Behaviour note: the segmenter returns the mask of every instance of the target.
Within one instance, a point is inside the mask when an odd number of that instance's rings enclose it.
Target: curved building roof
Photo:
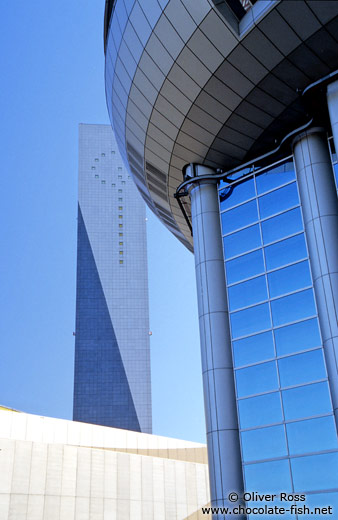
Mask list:
[[[186,163],[195,162],[228,169],[271,149],[281,137],[307,120],[307,115],[300,98],[300,92],[313,82],[338,68],[338,2],[322,0],[298,0],[293,2],[273,0],[258,0],[251,6],[248,0],[119,0],[108,1],[106,6],[106,92],[108,109],[120,149],[146,202],[165,224],[188,248],[192,249],[192,237],[173,194],[182,180],[182,168]]]

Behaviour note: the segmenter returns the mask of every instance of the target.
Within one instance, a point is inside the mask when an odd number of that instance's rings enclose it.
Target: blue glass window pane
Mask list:
[[[284,426],[280,425],[281,426],[276,426],[243,432],[241,433],[242,443],[243,460],[246,462],[281,457],[287,455],[286,437],[285,436]]]
[[[326,490],[338,488],[338,453],[328,453],[330,454],[325,454],[303,457],[299,457],[291,460],[291,464],[295,489],[307,491],[316,490]]]
[[[283,391],[282,395],[285,417],[286,420],[291,420],[319,415],[327,413],[332,413],[332,406],[327,382],[322,382],[308,385],[288,390]]]
[[[265,269],[264,266],[263,255],[262,250],[258,250],[242,256],[230,261],[226,262],[226,266],[227,282],[229,284],[234,283],[241,280],[245,278],[249,278],[258,274],[263,273]]]
[[[229,307],[231,311],[257,303],[262,301],[267,300],[267,292],[266,281],[265,276],[262,276],[237,284],[228,288],[229,302]]]
[[[261,239],[260,234],[259,225],[255,225],[240,231],[232,234],[224,238],[224,248],[225,258],[236,256],[261,246]]]
[[[267,329],[271,328],[270,316],[268,304],[266,303],[248,309],[236,312],[230,315],[232,334],[233,338],[237,338],[243,336],[248,335]]]
[[[302,234],[290,238],[267,247],[264,250],[265,254],[266,264],[267,270],[271,270],[307,257],[307,252],[304,235]]]
[[[252,336],[239,340],[233,342],[234,361],[236,367],[242,365],[249,364],[273,358],[275,357],[272,333],[273,332],[270,331]]]
[[[289,449],[291,455],[300,454],[329,450],[338,448],[336,428],[333,416],[318,418],[287,424],[287,432]]]
[[[312,283],[307,259],[306,261],[278,270],[268,274],[268,279],[270,294],[271,297],[275,297],[292,292],[305,287],[313,285]]]
[[[323,358],[322,349],[317,350],[284,358],[283,358],[278,361],[281,385],[284,387],[288,386],[301,384],[318,380],[323,379],[327,377]]]
[[[266,494],[270,493],[291,492],[292,488],[289,464],[287,460],[283,460],[279,461],[265,462],[263,463],[246,465],[244,468],[245,472],[246,489],[251,491],[254,490],[260,493]]]
[[[321,340],[319,332],[317,317],[313,319],[276,329],[274,331],[277,355],[280,356],[290,354],[298,351],[310,349],[316,347],[321,346]]]
[[[223,234],[229,233],[237,229],[244,227],[253,223],[257,221],[258,219],[257,205],[256,200],[254,200],[221,214],[222,222],[222,230]]]
[[[303,231],[303,225],[300,211],[299,207],[294,209],[287,212],[272,218],[266,221],[262,222],[262,228],[263,240],[265,244],[271,242],[276,241],[287,236],[298,232]]]
[[[333,511],[333,516],[327,516],[327,518],[331,518],[333,520],[337,514],[338,510],[338,493],[317,493],[307,495],[306,500],[306,505],[312,510],[317,507],[318,508],[328,508],[330,505]],[[301,517],[304,520],[314,520],[314,515],[305,515]],[[321,518],[326,518],[323,514]]]
[[[286,323],[303,319],[315,315],[316,311],[312,288],[304,291],[272,301],[271,306],[273,322],[274,326],[282,325]]]
[[[275,167],[262,174],[257,176],[256,179],[257,193],[260,194],[270,190],[288,182],[295,179],[295,175],[293,163],[291,161]]]
[[[238,401],[240,424],[241,428],[248,428],[281,422],[283,421],[283,417],[279,392],[276,392],[251,398],[237,400]]]
[[[255,197],[255,191],[254,182],[253,178],[252,178],[238,185],[229,188],[225,187],[224,189],[220,191],[220,206],[221,210],[224,210],[234,206],[252,198]]]
[[[296,183],[291,184],[260,197],[258,200],[259,201],[260,215],[262,219],[265,218],[299,204],[298,192],[297,191]]]
[[[249,174],[249,173],[253,173],[257,168],[256,168],[252,165],[248,167],[246,167],[240,170],[230,174],[228,177],[233,181],[234,180],[240,179]],[[220,181],[223,182],[225,181]]]
[[[275,362],[269,362],[242,369],[236,370],[236,376],[238,397],[243,397],[259,393],[271,391],[278,389],[278,382]]]

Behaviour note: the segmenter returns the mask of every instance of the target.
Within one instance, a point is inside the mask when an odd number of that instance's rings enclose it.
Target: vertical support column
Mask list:
[[[293,150],[307,241],[308,245],[320,326],[323,339],[324,350],[337,427],[338,427],[338,326],[337,322],[338,312],[338,203],[331,162],[325,130],[321,128],[313,128],[296,137],[293,143]]]
[[[228,499],[229,493],[235,492],[241,497],[243,493],[243,478],[234,379],[225,277],[223,252],[220,223],[217,184],[217,180],[209,179],[193,183],[188,187],[191,201],[192,221],[197,289],[204,395],[211,495],[211,503],[213,507],[237,507],[241,502],[231,503]],[[197,165],[190,165],[186,171],[190,177],[214,173],[212,169]],[[247,517],[231,515],[243,519]]]
[[[327,86],[327,101],[332,131],[336,152],[338,155],[338,81],[335,81]]]

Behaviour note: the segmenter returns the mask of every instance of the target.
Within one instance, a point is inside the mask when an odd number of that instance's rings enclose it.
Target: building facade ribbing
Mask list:
[[[76,326],[75,347],[74,420],[150,433],[152,428],[150,367],[148,292],[145,205],[122,161],[110,125],[83,125],[79,126],[79,191]]]
[[[337,370],[338,208],[334,174],[326,134],[333,135],[331,150],[338,147],[337,73],[338,65],[337,39],[338,3],[329,1],[249,2],[217,1],[166,0],[138,2],[116,0],[106,32],[106,90],[109,113],[123,155],[145,200],[161,220],[195,255],[212,504],[227,505],[229,491],[249,491],[306,493],[308,504],[338,505],[337,440],[338,376]],[[185,173],[185,184],[177,197],[173,196],[182,181],[182,169]]]
[[[126,430],[32,415],[0,408],[0,516],[1,520],[94,520],[198,520],[202,519],[201,508],[209,505],[208,475],[206,446],[202,444]]]

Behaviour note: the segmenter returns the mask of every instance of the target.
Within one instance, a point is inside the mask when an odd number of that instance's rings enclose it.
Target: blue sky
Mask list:
[[[78,123],[108,123],[104,91],[103,20],[104,0],[59,0],[55,2],[18,0],[18,2],[2,2],[0,39],[2,52],[1,117],[1,236],[2,248],[0,276],[1,290],[0,294],[1,316],[0,403],[35,414],[71,418],[72,410],[75,304]],[[193,256],[152,215],[148,215],[149,271],[152,364],[154,433],[200,441],[205,439],[196,297]]]

